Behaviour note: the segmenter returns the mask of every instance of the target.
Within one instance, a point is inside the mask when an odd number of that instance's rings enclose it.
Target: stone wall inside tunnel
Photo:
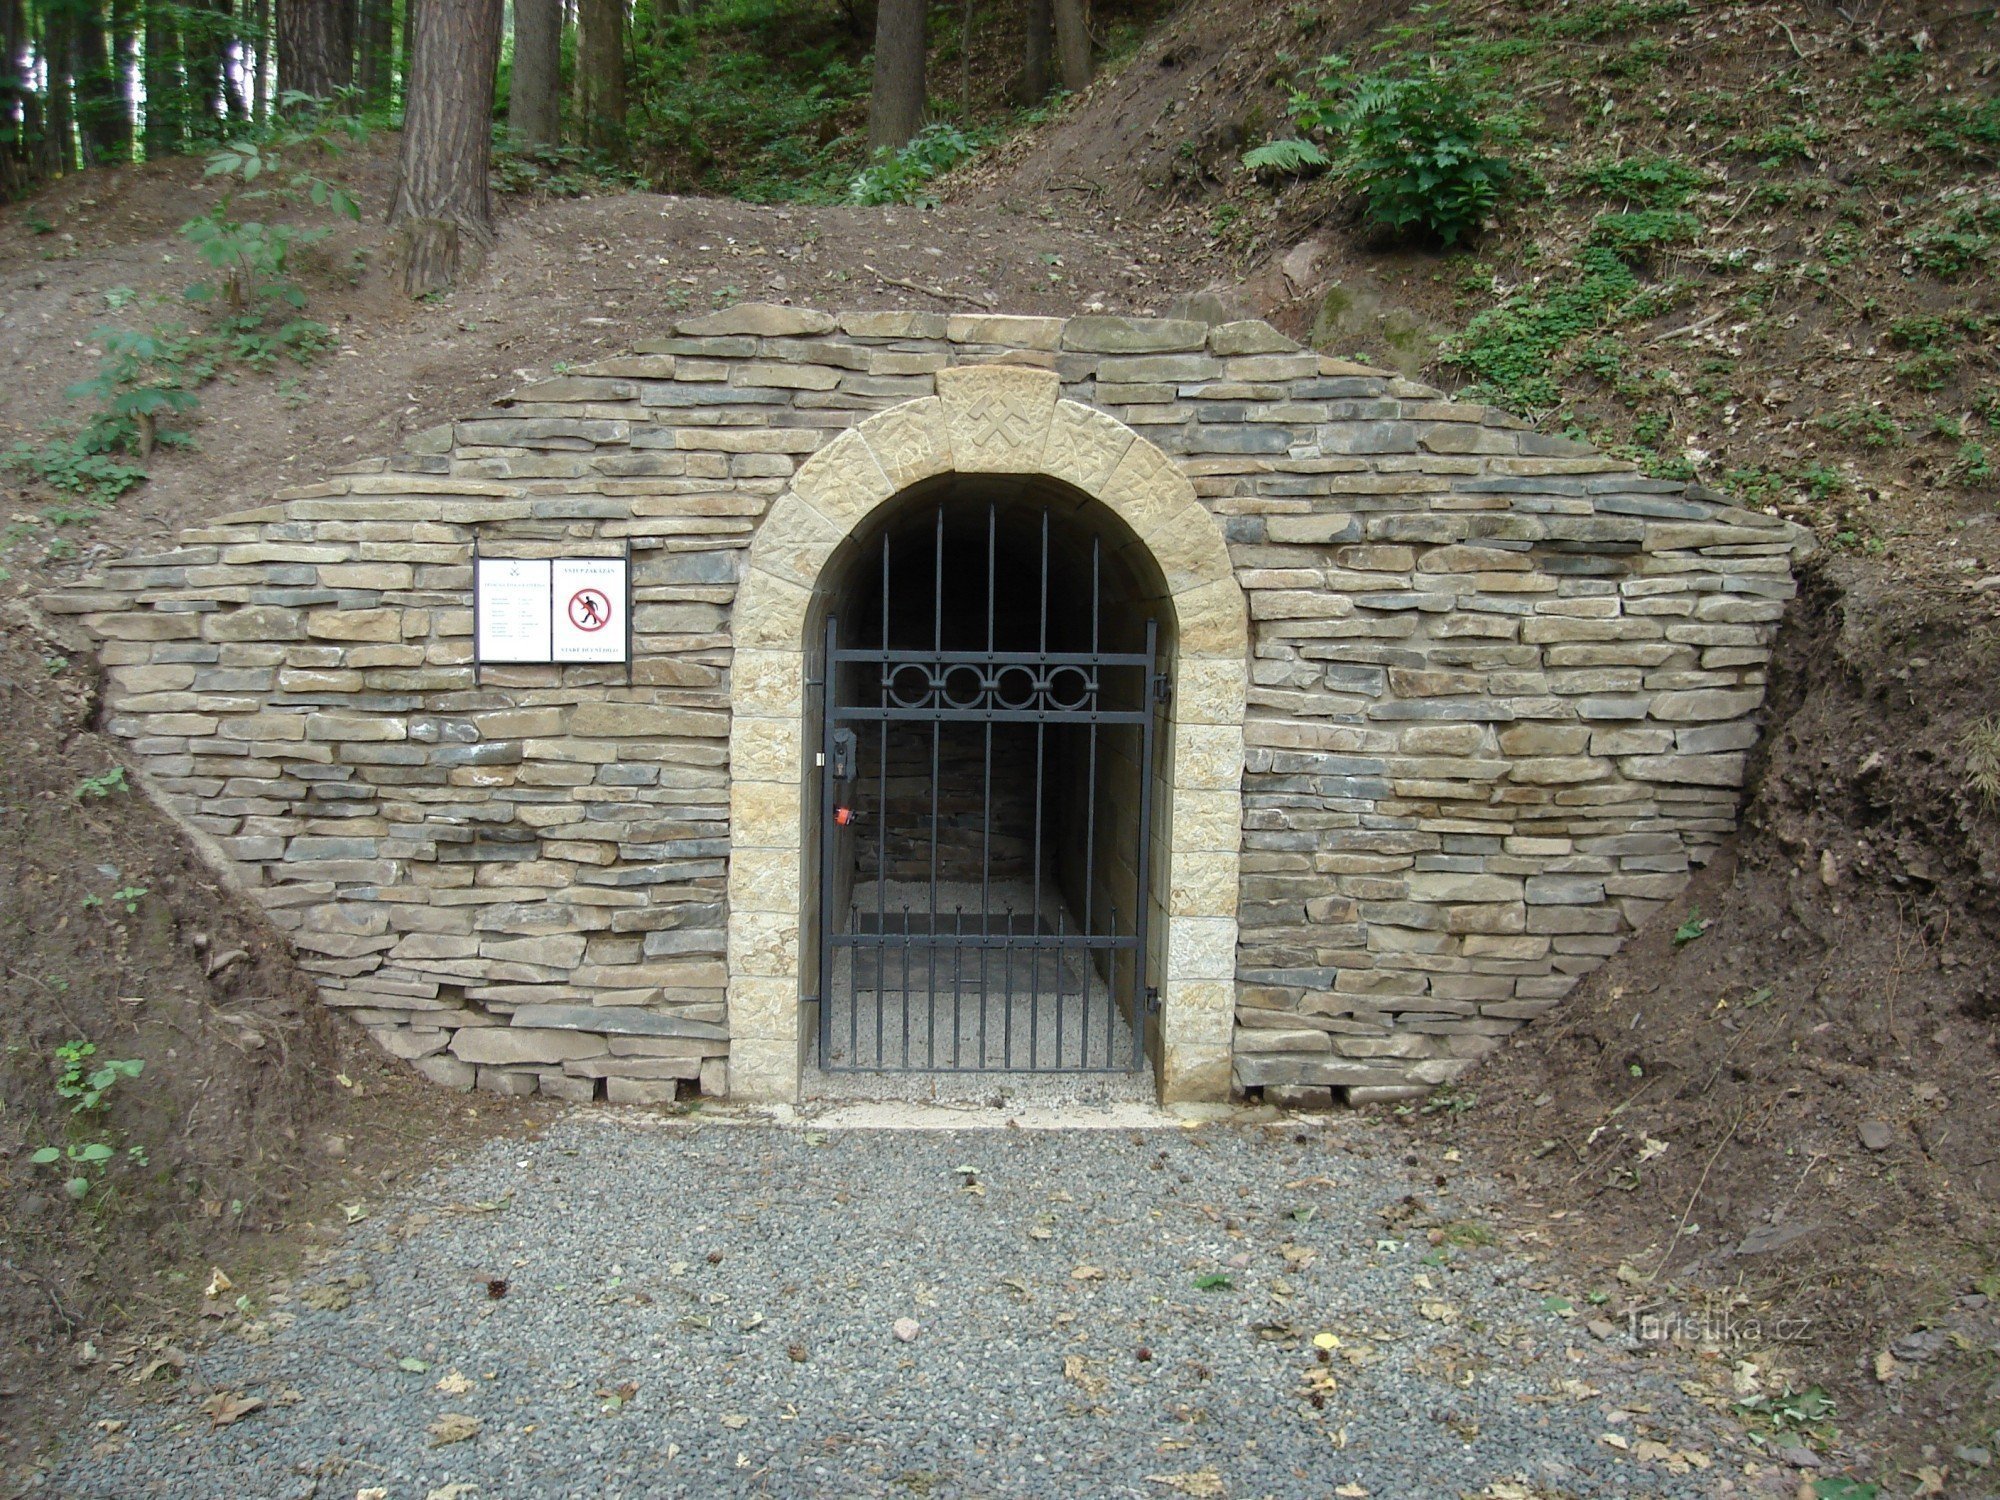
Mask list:
[[[1671,897],[1732,830],[1774,635],[1807,540],[1798,529],[1394,375],[1303,351],[1262,323],[820,311],[745,304],[633,339],[633,351],[529,386],[493,410],[422,433],[407,451],[188,529],[170,549],[121,559],[42,605],[90,633],[107,673],[107,721],[150,786],[288,937],[325,996],[440,1083],[583,1098],[662,1100],[681,1088],[783,1099],[798,1089],[815,727],[804,722],[807,622],[820,570],[845,537],[910,488],[955,472],[1039,476],[1109,506],[1163,579],[1176,641],[1159,750],[1157,1070],[1167,1098],[1254,1090],[1296,1101],[1444,1083],[1565,994]],[[473,667],[471,557],[632,556],[633,664]]]

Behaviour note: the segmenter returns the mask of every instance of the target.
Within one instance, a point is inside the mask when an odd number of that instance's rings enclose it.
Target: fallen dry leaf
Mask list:
[[[1070,1274],[1071,1279],[1079,1282],[1105,1280],[1105,1271],[1100,1267],[1086,1264],[1077,1266]]]
[[[212,1428],[219,1428],[231,1425],[265,1406],[262,1399],[220,1390],[201,1403],[200,1410],[211,1418]]]
[[[465,1414],[448,1412],[442,1414],[428,1425],[427,1430],[432,1438],[434,1446],[442,1446],[467,1440],[473,1437],[480,1431],[483,1424],[479,1418]]]
[[[1226,1490],[1217,1470],[1210,1468],[1175,1474],[1164,1474],[1147,1476],[1149,1482],[1160,1485],[1199,1500],[1212,1500],[1225,1495]]]
[[[435,1388],[440,1391],[450,1394],[465,1394],[474,1389],[474,1381],[456,1369],[452,1369],[437,1382]]]
[[[204,1295],[209,1298],[214,1298],[234,1289],[234,1284],[220,1268],[212,1268],[211,1280],[204,1290]]]

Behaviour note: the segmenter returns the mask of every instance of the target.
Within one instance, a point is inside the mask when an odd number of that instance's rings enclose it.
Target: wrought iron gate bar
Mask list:
[[[1113,725],[1138,730],[1138,825],[1124,846],[1143,882],[1148,879],[1158,628],[1147,620],[1144,651],[1102,650],[1102,554],[1097,538],[1090,545],[1089,650],[1050,650],[1054,589],[1051,513],[1039,518],[1035,651],[1001,647],[997,506],[987,507],[984,649],[946,647],[947,527],[944,507],[936,511],[931,542],[932,626],[927,650],[894,640],[893,537],[882,539],[880,637],[874,646],[843,644],[836,616],[826,623],[822,741],[819,987],[820,1065],[834,1071],[949,1071],[1124,1072],[1143,1066],[1148,897],[1138,890],[1128,932],[1107,892],[1105,931],[1097,930],[1099,730]],[[958,871],[971,852],[955,834],[949,866],[945,860],[945,730],[979,725],[978,911],[955,897],[945,911],[946,888],[970,883]],[[1027,853],[1027,873],[995,880],[995,726],[1035,729],[1031,797],[1002,872]],[[1083,760],[1081,861],[1080,924],[1057,879],[1044,896],[1056,828],[1044,827],[1053,756],[1072,778]],[[871,812],[842,805],[850,790],[863,785],[855,726],[875,723],[874,830],[857,827]],[[873,832],[873,912],[839,896],[862,871],[842,871]],[[929,724],[927,810],[907,799],[923,795],[907,729]],[[1001,758],[1025,788],[1029,764],[1024,743]],[[1104,708],[1109,673],[1131,673],[1116,699],[1135,707]],[[891,725],[902,726],[897,777],[890,778]],[[1050,726],[1074,731],[1076,740],[1051,744]],[[966,827],[962,800],[953,803],[951,827]]]

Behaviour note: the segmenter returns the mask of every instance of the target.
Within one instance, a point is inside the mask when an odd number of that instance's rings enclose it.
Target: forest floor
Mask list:
[[[1085,96],[946,182],[939,210],[778,207],[639,194],[509,201],[495,256],[460,292],[412,305],[391,288],[381,230],[394,138],[321,169],[356,192],[367,216],[307,252],[299,274],[337,346],[305,369],[239,370],[202,388],[193,448],[156,454],[148,483],[102,514],[63,523],[7,475],[5,711],[0,718],[0,1042],[0,1465],[23,1466],[84,1393],[174,1353],[229,1300],[202,1297],[213,1264],[276,1277],[396,1182],[415,1139],[457,1154],[516,1122],[514,1106],[422,1090],[310,1003],[310,987],[138,796],[84,788],[118,760],[97,726],[94,674],[38,629],[24,601],[106,553],[144,545],[486,403],[522,379],[656,333],[672,315],[757,297],[830,307],[1159,312],[1195,292],[1346,353],[1416,358],[1444,386],[1484,379],[1553,430],[1576,430],[1662,473],[1687,472],[1814,525],[1828,549],[1787,625],[1773,679],[1770,732],[1739,840],[1669,915],[1460,1089],[1396,1116],[1417,1159],[1452,1152],[1515,1186],[1512,1233],[1540,1236],[1570,1271],[1575,1317],[1607,1339],[1655,1322],[1731,1372],[1719,1401],[1740,1421],[1868,1477],[1896,1495],[1990,1491],[2000,1440],[2000,1066],[2000,819],[1967,778],[1968,744],[2000,714],[2000,512],[1995,511],[1996,227],[1975,216],[1993,161],[1952,125],[1994,91],[1991,7],[1897,6],[1857,20],[1829,7],[1489,4],[1456,43],[1488,46],[1542,111],[1528,148],[1547,193],[1453,256],[1375,244],[1323,182],[1261,186],[1234,168],[1241,150],[1283,130],[1283,84],[1301,59],[1436,23],[1396,5],[1284,8],[1228,0],[1182,11]],[[198,268],[175,228],[213,193],[192,162],[74,178],[0,214],[0,443],[76,417],[62,390],[97,369],[96,328],[174,320]],[[1583,319],[1550,349],[1533,342],[1606,209],[1605,163],[1672,158],[1703,174],[1685,202],[1701,228],[1642,268],[1654,299]],[[77,1211],[27,1151],[74,1119],[50,1086],[55,1048],[78,1036],[149,1068],[115,1090],[109,1128],[149,1157]]]

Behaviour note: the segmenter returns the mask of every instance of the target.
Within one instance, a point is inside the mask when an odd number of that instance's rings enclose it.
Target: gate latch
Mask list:
[[[1170,702],[1173,694],[1172,678],[1167,673],[1160,673],[1155,676],[1153,684],[1153,695],[1156,702],[1163,704]]]
[[[1147,1014],[1157,1014],[1160,1010],[1160,992],[1158,986],[1147,986],[1144,991],[1145,1010]]]
[[[833,779],[840,782],[852,781],[855,777],[858,752],[858,739],[854,730],[846,728],[835,729],[831,737],[832,762],[829,768]]]

